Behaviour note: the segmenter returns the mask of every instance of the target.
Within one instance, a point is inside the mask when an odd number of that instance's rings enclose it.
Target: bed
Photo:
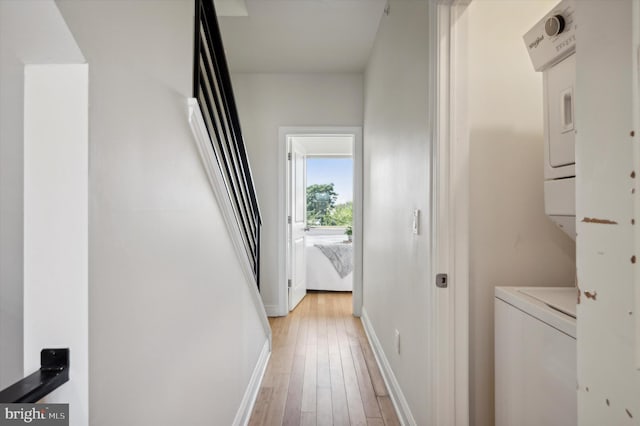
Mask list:
[[[345,242],[346,237],[343,235],[309,235],[306,239],[307,286],[307,290],[342,291],[352,291],[353,287],[353,244]]]

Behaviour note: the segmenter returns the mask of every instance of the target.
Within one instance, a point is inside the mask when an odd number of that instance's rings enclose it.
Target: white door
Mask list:
[[[305,234],[306,230],[306,153],[299,144],[292,140],[290,146],[289,164],[290,168],[289,191],[290,191],[289,214],[290,230],[289,235],[289,311],[293,310],[306,294],[306,256],[305,252],[306,238]]]

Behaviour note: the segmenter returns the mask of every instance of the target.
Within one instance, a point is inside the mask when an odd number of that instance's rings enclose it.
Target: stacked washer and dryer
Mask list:
[[[569,426],[577,424],[576,306],[578,291],[574,285],[563,287],[496,287],[495,292],[495,405],[497,426]],[[574,104],[576,31],[574,0],[563,0],[523,37],[535,70],[543,73],[545,143],[544,189],[545,212],[555,224],[575,240],[575,117]]]

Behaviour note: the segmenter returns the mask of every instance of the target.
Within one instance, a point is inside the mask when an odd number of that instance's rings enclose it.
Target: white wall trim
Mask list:
[[[640,130],[640,4],[637,2],[632,2],[632,27],[633,45],[632,54],[633,58],[632,62],[633,66],[632,77],[633,105],[633,128],[636,129],[636,135],[633,139],[633,164],[640,164],[640,144],[638,141]],[[640,315],[636,315],[635,320],[635,365],[637,370],[640,370]],[[640,272],[636,267],[634,281],[635,301],[634,312],[640,312]],[[634,227],[634,244],[636,252],[640,247],[640,226]],[[634,219],[640,217],[640,197],[634,197]]]
[[[235,218],[232,205],[225,188],[224,180],[217,162],[200,108],[195,98],[189,98],[188,103],[188,115],[189,123],[214,194],[220,208],[229,233],[246,279],[246,283],[266,334],[271,346],[271,330],[264,305],[260,294],[257,288],[251,265],[245,251],[238,222]]]
[[[267,316],[270,317],[282,316],[281,311],[281,307],[278,305],[269,304],[271,305],[264,305]]]
[[[365,308],[362,308],[362,313],[361,318],[367,338],[373,350],[374,355],[379,368],[399,419],[402,425],[413,426],[417,425],[406,399],[394,374],[390,364],[385,354],[381,344],[370,321]]]
[[[447,195],[449,191],[448,167],[449,155],[447,111],[449,100],[447,94],[448,84],[447,73],[442,71],[448,66],[448,58],[442,58],[442,52],[448,52],[448,33],[442,26],[451,7],[446,3],[429,2],[429,37],[428,42],[429,66],[429,105],[428,120],[432,143],[430,168],[431,174],[431,209],[430,220],[431,240],[429,282],[429,317],[427,330],[431,349],[429,354],[430,402],[433,408],[429,414],[431,424],[453,424],[454,415],[452,408],[453,403],[452,392],[453,387],[452,374],[451,320],[449,313],[451,301],[452,276],[449,263],[449,207]],[[449,287],[441,289],[436,287],[435,274],[448,273]]]
[[[435,67],[431,82],[433,92],[431,117],[433,142],[433,182],[433,264],[436,269],[433,273],[447,272],[449,287],[436,292],[434,311],[435,338],[439,349],[435,356],[435,381],[434,388],[436,403],[435,424],[443,424],[465,426],[469,424],[469,339],[468,308],[469,264],[468,260],[469,146],[466,112],[467,107],[466,88],[466,18],[464,12],[470,0],[454,0],[432,5],[431,28],[432,26],[430,56]]]
[[[287,179],[287,137],[298,135],[354,135],[354,150],[353,154],[354,166],[354,208],[353,217],[354,243],[353,302],[353,315],[359,317],[362,311],[363,297],[363,286],[362,282],[363,270],[363,257],[362,253],[363,241],[362,235],[363,223],[362,215],[363,195],[363,135],[362,127],[326,126],[322,127],[280,127],[278,143],[278,202],[279,206],[278,215],[278,313],[270,316],[284,316],[288,314],[287,287],[287,255],[286,251],[287,243],[287,199],[286,195]]]
[[[235,426],[246,426],[249,422],[254,407],[257,399],[260,387],[266,371],[271,352],[270,340],[266,339],[256,365],[253,372],[243,398],[234,420],[232,424]]]
[[[467,96],[467,19],[465,11],[472,0],[461,0],[454,3],[451,9],[449,26],[451,39],[450,44],[449,63],[450,85],[449,96],[450,132],[449,136],[450,152],[450,222],[452,226],[450,237],[452,243],[450,248],[451,268],[454,285],[453,290],[454,294],[453,323],[454,373],[455,387],[454,391],[455,405],[454,409],[456,426],[466,426],[470,423],[469,410],[469,231],[469,135],[467,116],[468,101]]]

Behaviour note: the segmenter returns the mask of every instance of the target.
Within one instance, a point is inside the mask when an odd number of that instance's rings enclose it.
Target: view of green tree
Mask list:
[[[325,226],[347,226],[352,224],[353,208],[352,202],[348,202],[342,204],[336,205],[330,212],[330,213],[326,219],[327,225]]]
[[[307,187],[307,223],[311,226],[349,226],[352,222],[352,213],[353,207],[351,202],[335,205],[338,195],[335,191],[333,182],[328,184],[314,184]]]
[[[333,182],[328,184],[314,184],[307,187],[307,223],[311,225],[327,226],[325,224],[326,219],[330,212],[335,206],[338,195],[335,191]]]

